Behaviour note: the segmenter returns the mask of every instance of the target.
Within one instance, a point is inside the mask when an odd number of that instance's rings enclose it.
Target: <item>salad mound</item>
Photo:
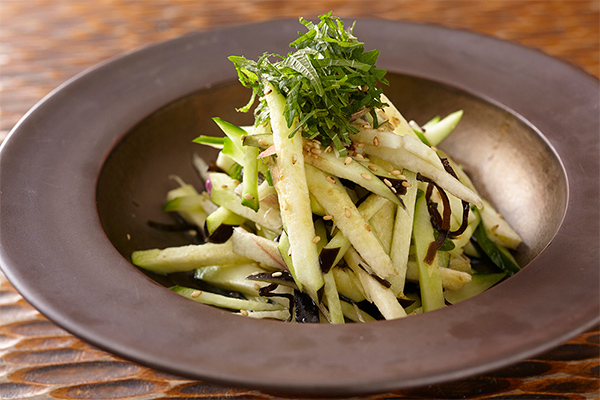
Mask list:
[[[346,323],[398,318],[442,308],[480,293],[520,270],[510,251],[518,247],[522,239],[477,191],[463,169],[437,146],[454,130],[463,115],[462,109],[443,118],[436,116],[422,125],[405,119],[383,92],[386,71],[376,67],[379,51],[368,51],[340,19],[329,14],[320,16],[318,24],[299,18],[308,31],[289,45],[296,49],[285,56],[266,53],[256,61],[237,56],[230,57],[241,83],[253,91],[249,102],[238,111],[249,112],[254,106],[255,124],[241,127],[214,117],[225,137],[199,136],[194,142],[221,149],[213,166],[199,157],[193,160],[206,187],[201,192],[177,177],[178,187],[168,192],[164,211],[173,213],[205,236],[202,243],[178,247],[134,251],[131,261],[138,267],[173,278],[172,290],[190,299],[252,317],[301,322]]]

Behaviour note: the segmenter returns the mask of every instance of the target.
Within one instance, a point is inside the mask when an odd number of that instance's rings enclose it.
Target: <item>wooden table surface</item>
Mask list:
[[[434,23],[488,34],[540,49],[552,55],[570,62],[596,76],[600,76],[600,1],[457,0],[355,1],[320,0],[290,1],[266,0],[256,1],[200,0],[0,0],[0,142],[15,124],[36,102],[67,79],[103,60],[148,44],[173,38],[189,32],[278,18],[314,17],[330,10],[342,17],[366,17]],[[178,378],[113,357],[73,337],[47,320],[27,304],[0,273],[0,398],[45,399],[130,399],[221,398],[225,397],[269,399],[278,397],[256,391],[232,388]],[[547,353],[496,372],[456,382],[399,392],[366,397],[370,399],[414,398],[457,399],[590,399],[600,397],[600,332],[597,328],[580,335]]]

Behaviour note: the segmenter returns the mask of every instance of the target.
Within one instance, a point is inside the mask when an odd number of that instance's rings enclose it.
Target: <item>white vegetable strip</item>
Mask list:
[[[404,117],[389,99],[382,93],[381,98],[381,102],[388,104],[383,110],[391,123],[394,127],[394,133],[404,136],[404,135],[408,135],[417,138],[413,131]]]
[[[282,270],[286,270],[286,265],[278,249],[278,243],[256,235],[240,227],[235,227],[231,239],[233,252],[254,260],[264,265],[275,269]]]
[[[414,210],[418,187],[416,179],[416,173],[404,169],[403,173],[407,181],[411,186],[407,187],[407,191],[403,198],[405,205],[405,209],[398,208],[395,218],[390,255],[394,267],[398,273],[398,277],[392,280],[392,290],[398,294],[402,293],[404,289],[406,274],[412,236],[414,214]]]
[[[359,132],[351,137],[355,143],[361,142],[370,145],[374,145],[377,147],[400,150],[408,152],[437,167],[443,170],[443,166],[439,157],[434,150],[419,140],[409,136],[401,136],[390,131],[384,131],[361,127],[358,127]]]
[[[235,181],[227,175],[223,173],[214,172],[210,174],[210,178],[213,184],[213,189],[211,195],[212,200],[217,204],[226,208],[235,213],[259,224],[267,228],[278,232],[282,227],[280,214],[276,206],[264,202],[260,202],[258,212],[255,211],[241,204],[241,198],[235,194],[234,189],[237,185]]]
[[[164,249],[155,249],[136,251],[132,253],[132,260],[133,264],[142,268],[159,273],[165,273],[189,271],[203,266],[245,263],[252,262],[249,258],[239,255],[233,251],[231,240],[221,244],[208,243],[200,245],[190,245],[178,247],[172,247]]]
[[[413,234],[418,270],[419,283],[422,303],[424,312],[434,310],[445,306],[443,294],[443,288],[440,273],[441,266],[439,254],[437,253],[430,266],[424,261],[428,252],[429,246],[435,239],[425,198],[425,196],[419,196],[416,201]]]
[[[367,221],[363,218],[338,179],[329,176],[317,168],[306,164],[306,174],[309,190],[333,218],[334,222],[360,254],[373,269],[376,274],[385,279],[397,274],[389,257],[385,252],[378,240],[368,226]]]
[[[208,292],[178,286],[171,289],[175,292],[187,298],[200,303],[236,310],[269,311],[281,310],[285,307],[280,304],[247,300],[229,297]]]
[[[330,153],[324,152],[319,155],[312,155],[305,157],[305,161],[310,164],[329,174],[342,178],[350,180],[361,186],[371,192],[386,198],[396,204],[400,204],[400,202],[387,185],[366,167],[355,161],[346,159],[342,157],[338,157],[332,152]]]
[[[465,272],[456,270],[450,268],[437,266],[443,289],[458,290],[466,283],[471,281],[471,275]],[[419,267],[416,261],[410,260],[407,264],[407,268],[406,279],[416,282],[419,282]]]
[[[360,265],[364,265],[364,262],[356,251],[351,247],[344,257],[349,266],[358,277],[364,289],[368,294],[368,298],[375,304],[385,319],[395,319],[405,317],[407,314],[392,291],[384,286],[372,276],[362,269]]]
[[[296,277],[309,295],[314,300],[318,299],[316,293],[324,284],[320,267],[317,248],[313,240],[315,236],[311,208],[306,179],[303,152],[303,139],[300,133],[295,134],[292,138],[289,137],[293,128],[288,127],[284,116],[285,104],[285,98],[270,84],[266,84],[265,98],[269,107],[271,126],[273,133],[273,139],[277,155],[277,168],[278,176],[274,176],[275,186],[279,197],[281,217],[284,222],[290,244],[292,262],[294,266]]]
[[[361,215],[366,221],[370,220],[377,211],[386,204],[391,204],[388,200],[378,195],[372,194],[362,203],[358,206],[358,210]],[[338,230],[331,240],[326,244],[325,248],[331,249],[338,248],[340,249],[335,259],[332,264],[335,266],[343,257],[345,253],[351,245],[349,239],[344,235],[342,231]]]
[[[401,151],[400,149],[380,148],[370,145],[365,145],[365,149],[368,154],[372,154],[381,158],[395,165],[420,173],[424,176],[436,182],[440,187],[453,194],[457,197],[481,208],[483,204],[479,196],[448,173],[443,169],[438,168],[418,157],[410,153]]]

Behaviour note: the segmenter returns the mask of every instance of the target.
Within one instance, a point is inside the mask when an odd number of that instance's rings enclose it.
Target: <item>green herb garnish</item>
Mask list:
[[[257,125],[267,124],[269,117],[263,94],[265,83],[269,82],[286,97],[285,117],[289,128],[297,121],[296,128],[291,135],[300,130],[304,137],[320,140],[324,145],[331,145],[342,155],[346,154],[345,146],[351,145],[350,134],[358,132],[350,123],[352,115],[360,111],[373,115],[374,126],[377,127],[376,109],[384,107],[380,99],[382,90],[376,86],[378,82],[389,84],[385,78],[386,70],[374,67],[380,51],[374,50],[364,52],[364,43],[358,41],[353,34],[353,28],[345,29],[341,20],[330,13],[319,16],[320,22],[316,25],[302,18],[299,20],[309,30],[289,45],[297,50],[285,56],[266,53],[256,61],[239,56],[228,57],[235,65],[241,84],[254,90],[248,104],[239,110],[246,112],[250,109],[258,96],[259,104],[255,111]]]

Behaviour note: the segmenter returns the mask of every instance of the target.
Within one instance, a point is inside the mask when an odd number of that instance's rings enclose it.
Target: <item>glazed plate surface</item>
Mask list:
[[[407,118],[423,123],[433,116],[464,109],[463,122],[443,146],[468,171],[481,190],[524,238],[516,257],[526,267],[518,274],[482,295],[445,309],[400,320],[338,326],[285,323],[244,318],[184,299],[145,276],[128,262],[132,250],[183,244],[188,238],[148,228],[147,220],[170,221],[160,210],[166,191],[175,186],[168,176],[176,174],[191,183],[200,184],[190,161],[194,152],[210,159],[214,154],[190,141],[200,134],[219,134],[211,119],[215,115],[239,124],[251,123],[251,116],[234,112],[246,102],[250,93],[239,86],[229,55],[259,56],[264,52],[287,53],[301,25],[287,19],[190,35],[124,55],[92,69],[64,84],[32,109],[7,137],[0,154],[0,261],[4,273],[25,298],[51,320],[80,338],[126,359],[186,377],[297,395],[353,395],[389,391],[447,381],[490,371],[542,352],[599,322],[599,173],[598,169],[599,95],[598,80],[573,66],[542,53],[497,39],[438,26],[359,19],[355,32],[368,48],[381,50],[378,66],[389,70],[390,86],[384,90]]]

